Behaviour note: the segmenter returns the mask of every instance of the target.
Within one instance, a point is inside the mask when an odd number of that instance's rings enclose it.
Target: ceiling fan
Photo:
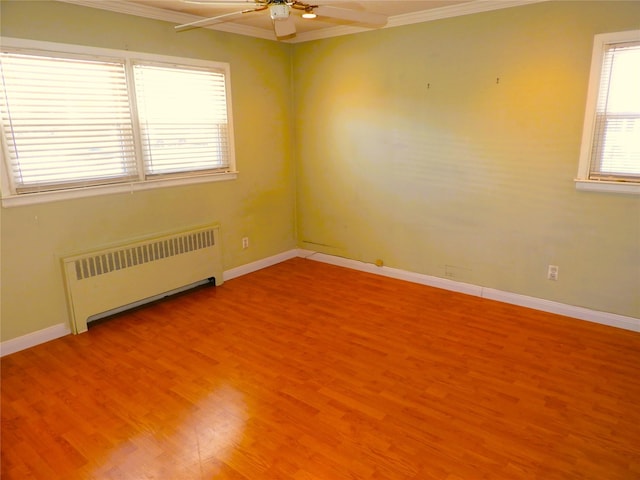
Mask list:
[[[182,31],[194,28],[204,27],[232,20],[248,13],[268,10],[273,24],[275,34],[278,39],[294,36],[296,32],[294,20],[291,12],[302,12],[302,18],[311,19],[318,17],[344,22],[355,23],[367,27],[376,28],[384,26],[388,19],[386,15],[375,13],[325,5],[315,5],[296,0],[289,1],[285,0],[182,0],[188,3],[196,3],[201,5],[222,6],[235,6],[251,4],[253,8],[244,9],[236,12],[228,13],[176,26],[175,31]]]

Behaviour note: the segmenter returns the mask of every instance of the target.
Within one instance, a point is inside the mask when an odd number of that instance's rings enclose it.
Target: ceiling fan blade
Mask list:
[[[246,13],[263,10],[267,7],[258,7],[258,8],[229,13],[192,22],[174,27],[177,32],[183,31],[194,28],[203,27],[220,23],[234,19],[239,17]]]
[[[374,27],[381,27],[387,24],[388,17],[384,15],[376,13],[343,8],[323,5],[321,5],[313,9],[318,16],[338,19],[357,23]]]
[[[276,37],[280,38],[294,35],[296,32],[293,16],[290,16],[286,19],[279,19],[273,21]]]

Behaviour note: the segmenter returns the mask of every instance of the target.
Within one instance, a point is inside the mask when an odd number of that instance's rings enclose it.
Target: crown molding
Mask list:
[[[452,5],[423,11],[391,16],[385,28],[389,28],[490,11],[544,2],[550,0],[474,0],[468,3]],[[56,0],[61,2],[137,16],[179,24],[187,23],[201,19],[199,16],[131,3],[123,0]],[[299,43],[369,31],[369,28],[350,26],[337,26],[298,34],[295,38],[282,41],[286,43]],[[203,28],[271,40],[277,40],[272,30],[230,23],[219,23]]]
[[[390,28],[418,23],[422,23],[437,20],[513,7],[545,2],[551,0],[475,0],[471,2],[442,7],[411,13],[398,15],[390,17],[388,23],[383,28]],[[368,28],[349,26],[338,26],[315,31],[298,34],[295,38],[286,41],[289,43],[299,43],[357,33],[373,30]]]
[[[390,18],[386,28],[425,22],[465,15],[478,13],[526,5],[544,2],[550,0],[475,0],[468,3],[458,4],[427,10],[394,16]]]

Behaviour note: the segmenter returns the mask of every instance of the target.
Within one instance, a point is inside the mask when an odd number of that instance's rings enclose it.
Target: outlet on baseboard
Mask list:
[[[249,246],[249,238],[247,237],[243,237],[242,240],[242,249],[247,249]]]

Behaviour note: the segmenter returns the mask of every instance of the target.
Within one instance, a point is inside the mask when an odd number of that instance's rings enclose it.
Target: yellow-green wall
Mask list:
[[[169,23],[55,2],[1,1],[1,29],[4,36],[200,58],[230,62],[239,179],[233,181],[1,209],[2,342],[68,321],[58,255],[130,238],[208,222],[221,223],[225,270],[294,248],[298,246],[368,262],[382,259],[388,266],[578,306],[640,318],[640,196],[578,192],[574,189],[593,34],[640,27],[640,2],[549,2],[293,45],[204,30],[175,33]],[[560,266],[559,282],[546,281],[547,264]],[[249,235],[252,247],[242,251],[240,238]]]
[[[173,24],[56,2],[3,2],[1,6],[1,28],[3,36],[199,58],[230,63],[237,164],[240,173],[238,180],[222,182],[1,209],[1,337],[4,341],[68,321],[61,269],[57,255],[82,250],[131,238],[211,222],[219,222],[221,226],[224,269],[228,269],[295,248],[295,188],[292,157],[290,82],[291,78],[291,47],[285,44],[201,29],[175,34]],[[250,237],[250,249],[241,250],[242,236]]]
[[[640,2],[570,2],[541,3],[295,45],[294,84],[298,194],[298,237],[302,247],[367,262],[381,259],[391,267],[592,309],[640,318],[640,196],[577,192],[573,180],[576,174],[594,34],[640,28]],[[553,283],[546,278],[548,264],[559,265],[559,280]]]

